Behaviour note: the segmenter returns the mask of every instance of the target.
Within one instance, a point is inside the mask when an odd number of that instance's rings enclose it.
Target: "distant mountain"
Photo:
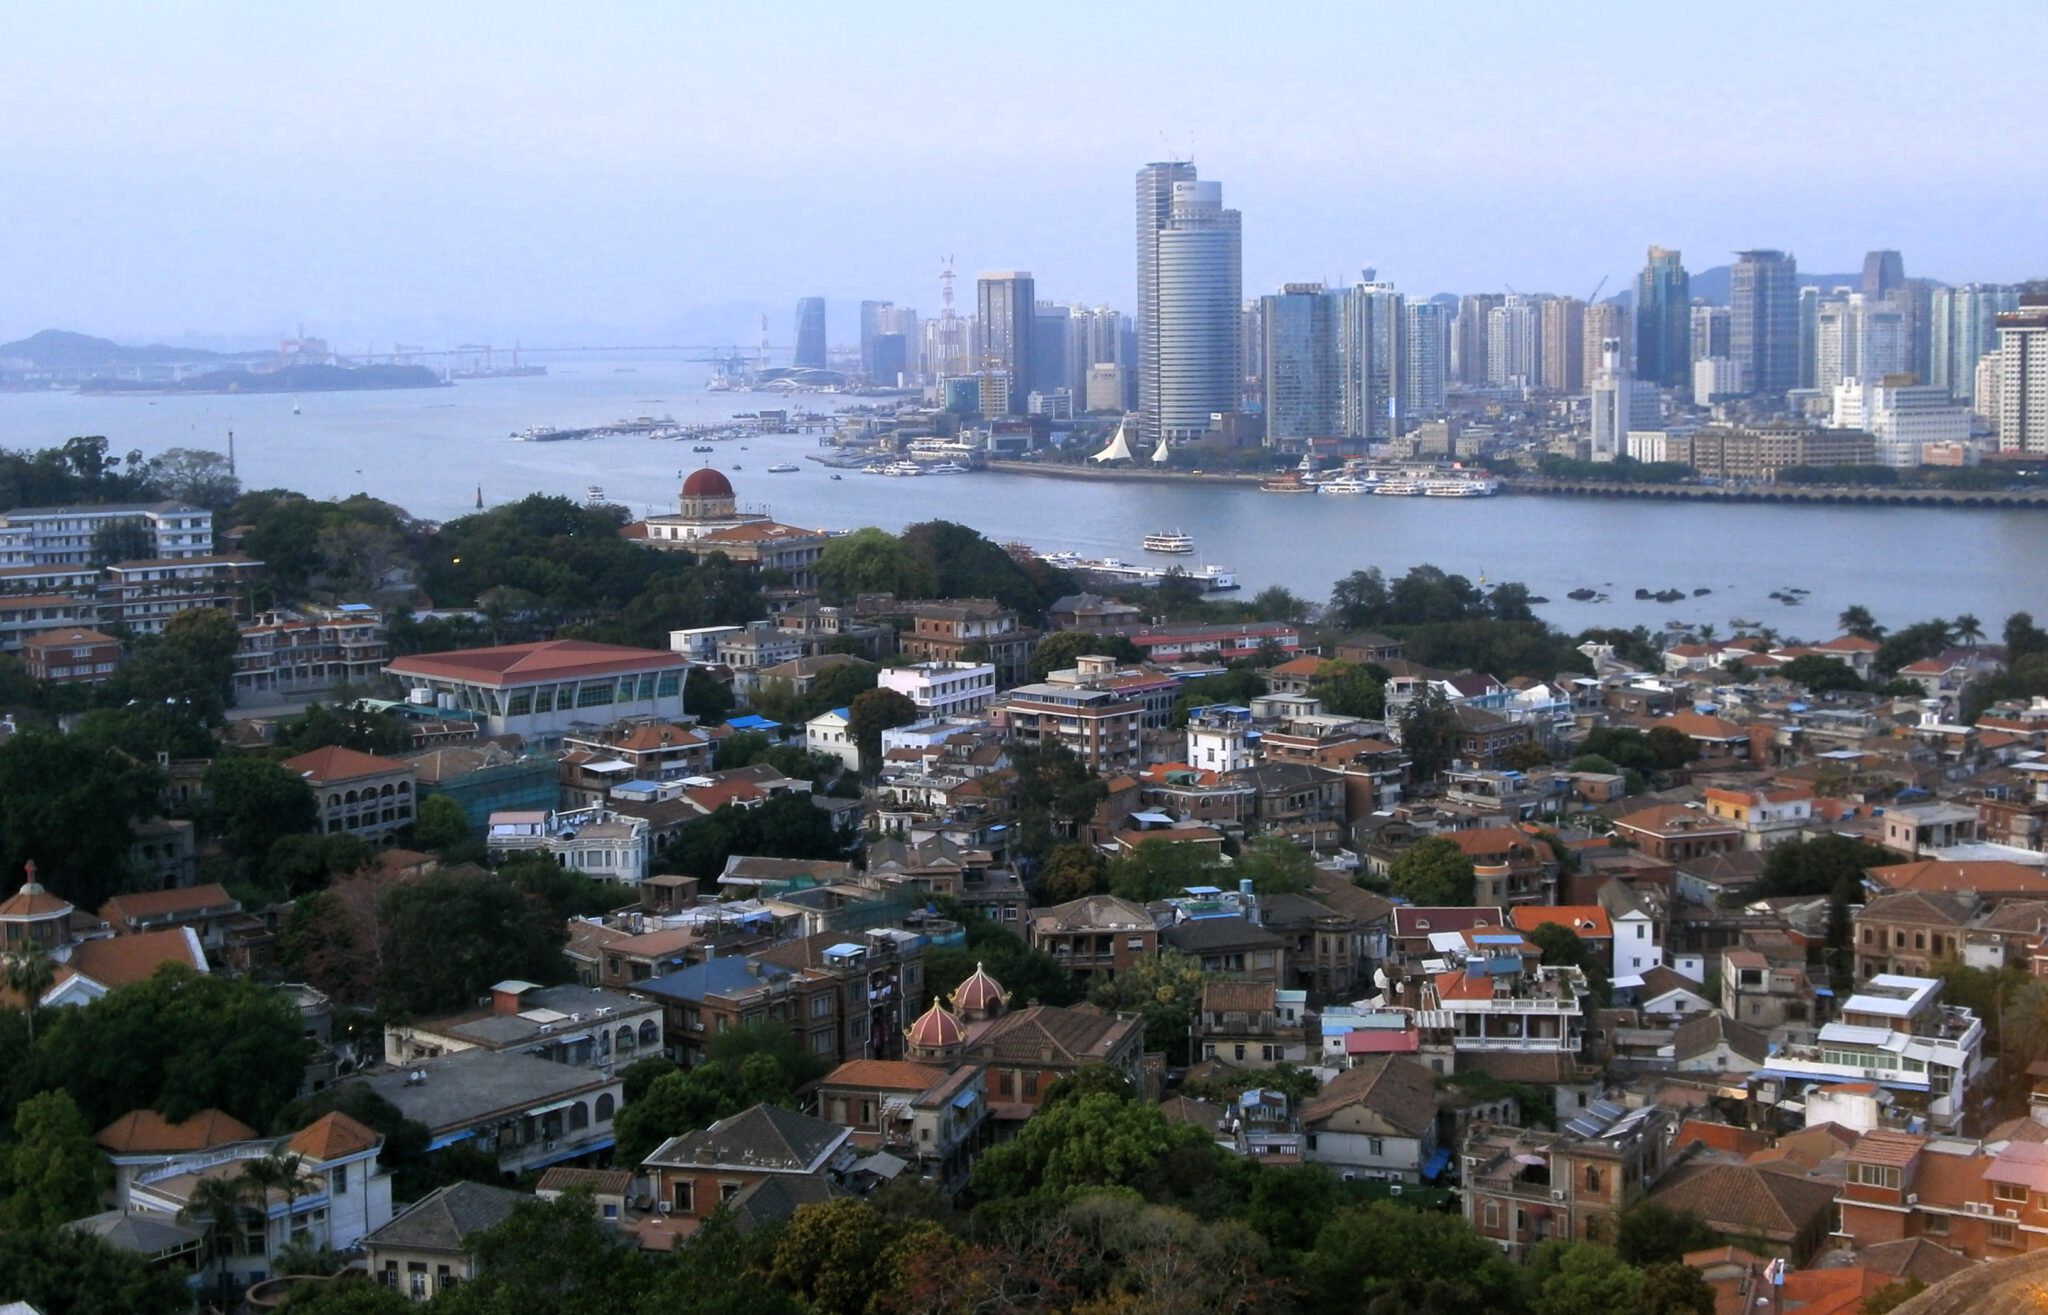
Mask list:
[[[171,382],[144,382],[91,379],[81,385],[81,392],[166,391],[204,393],[296,393],[444,387],[448,385],[431,370],[420,366],[378,365],[350,368],[306,363],[272,371],[253,372],[236,368],[216,371]]]
[[[199,349],[170,347],[166,345],[126,346],[106,339],[68,331],[42,330],[26,339],[0,345],[0,360],[28,361],[35,368],[49,370],[84,370],[103,367],[170,364],[229,359],[221,353]]]

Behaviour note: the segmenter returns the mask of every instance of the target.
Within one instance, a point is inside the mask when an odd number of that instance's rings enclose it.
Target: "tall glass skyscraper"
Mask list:
[[[1145,347],[1141,332],[1141,351],[1153,364],[1153,402],[1145,405],[1144,423],[1148,437],[1164,436],[1169,442],[1194,440],[1207,432],[1213,414],[1236,411],[1240,400],[1242,351],[1241,216],[1222,206],[1220,183],[1189,180],[1173,182],[1169,216],[1155,237],[1155,291],[1150,311],[1157,327],[1152,348]]]
[[[1652,245],[1648,250],[1648,262],[1636,281],[1636,341],[1635,368],[1638,376],[1663,388],[1690,387],[1690,309],[1689,276],[1681,262],[1680,252]]]
[[[1137,352],[1135,367],[1138,406],[1143,414],[1143,432],[1148,439],[1156,440],[1159,399],[1159,310],[1158,277],[1159,237],[1171,219],[1174,184],[1197,179],[1193,163],[1172,161],[1148,164],[1136,176],[1136,297],[1134,323]]]
[[[1262,297],[1259,320],[1262,336],[1265,442],[1270,447],[1341,433],[1343,393],[1339,380],[1338,325],[1346,294],[1329,292],[1321,283],[1285,284],[1278,294]]]
[[[1007,271],[982,274],[977,281],[977,320],[980,338],[980,370],[989,377],[999,373],[1007,377],[1007,406],[996,414],[1024,414],[1028,392],[1036,373],[1036,315],[1035,282],[1029,271]],[[992,395],[984,387],[984,399]]]
[[[1800,385],[1800,322],[1796,262],[1793,257],[1777,250],[1758,249],[1739,252],[1732,272],[1731,349],[1754,393],[1779,396]]]
[[[1347,435],[1382,442],[1398,436],[1402,430],[1400,374],[1403,361],[1406,323],[1405,299],[1391,283],[1368,280],[1348,290],[1338,343],[1343,363],[1343,425]]]
[[[1997,347],[1996,315],[2019,308],[2017,289],[1999,285],[1972,284],[1957,288],[1934,288],[1931,293],[1931,314],[1928,383],[1945,388],[1958,402],[1975,403],[1977,362]]]
[[[826,304],[824,297],[800,298],[796,308],[794,366],[799,368],[827,369]]]
[[[1417,301],[1406,304],[1400,384],[1399,410],[1404,423],[1410,424],[1442,412],[1445,405],[1450,334],[1449,308],[1440,301]]]

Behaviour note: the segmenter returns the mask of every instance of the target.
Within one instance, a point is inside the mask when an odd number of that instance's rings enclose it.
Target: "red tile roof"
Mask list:
[[[906,1061],[860,1059],[845,1062],[825,1077],[819,1085],[826,1088],[847,1087],[875,1090],[922,1091],[947,1076],[947,1069]]]
[[[317,784],[324,784],[411,771],[411,764],[363,753],[340,746],[329,746],[285,760],[280,766]]]
[[[96,1134],[95,1141],[111,1154],[161,1154],[196,1151],[256,1139],[257,1132],[218,1109],[200,1110],[181,1122],[173,1123],[156,1111],[145,1109],[123,1115]]]
[[[148,978],[164,963],[179,963],[205,972],[204,956],[196,954],[196,941],[187,929],[173,929],[83,942],[74,947],[66,966],[79,975],[89,978],[111,989]]]
[[[394,674],[432,677],[486,685],[505,686],[663,668],[685,668],[689,659],[678,653],[577,640],[552,641],[407,656],[394,659],[388,667]]]
[[[293,1136],[287,1144],[287,1149],[319,1162],[330,1162],[374,1148],[382,1138],[376,1132],[344,1113],[337,1111],[328,1113]]]
[[[238,902],[217,882],[193,887],[118,895],[101,907],[100,918],[110,923],[123,924],[185,912],[195,913],[210,909],[239,908]]]

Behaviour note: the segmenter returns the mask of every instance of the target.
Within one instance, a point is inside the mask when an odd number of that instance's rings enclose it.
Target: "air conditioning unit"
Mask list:
[[[1908,1193],[1905,1198],[1905,1204],[1909,1206],[1917,1205],[1919,1201],[1918,1193]]]
[[[552,1139],[548,1139],[543,1141],[543,1149],[547,1151],[551,1151],[557,1148],[558,1142]]]
[[[656,1213],[663,1215],[668,1215],[672,1213],[672,1202],[665,1200],[656,1202],[654,1208]]]
[[[2004,1208],[2001,1213],[2003,1218],[2010,1220],[2017,1220],[2019,1216],[2019,1210],[2016,1208]]]
[[[1565,1201],[1567,1195],[1565,1191],[1561,1189],[1557,1189],[1552,1191],[1553,1200],[1559,1202]]]

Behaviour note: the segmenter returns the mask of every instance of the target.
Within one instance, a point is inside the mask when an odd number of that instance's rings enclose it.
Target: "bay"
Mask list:
[[[955,519],[999,540],[1165,565],[1139,547],[1146,532],[1181,528],[1197,541],[1189,566],[1214,563],[1235,571],[1247,595],[1273,583],[1320,602],[1344,573],[1374,565],[1392,576],[1424,561],[1487,582],[1518,581],[1551,600],[1538,613],[1560,627],[1659,625],[1758,621],[1789,637],[1826,638],[1843,606],[1864,604],[1887,626],[1972,612],[1993,632],[2016,609],[2048,619],[2048,511],[1633,502],[1521,496],[1480,499],[1284,496],[1190,483],[1089,481],[990,473],[899,480],[848,472],[839,480],[807,456],[820,452],[816,435],[760,435],[694,455],[687,443],[626,437],[555,443],[514,443],[509,435],[533,426],[582,427],[645,415],[709,424],[763,408],[835,410],[857,399],[706,392],[707,365],[655,355],[611,361],[552,361],[547,377],[465,381],[445,389],[280,396],[163,396],[0,393],[0,445],[17,449],[55,445],[76,434],[104,434],[114,451],[154,454],[176,446],[225,450],[230,429],[245,488],[287,487],[325,498],[365,492],[437,521],[472,512],[479,488],[488,506],[539,491],[582,499],[593,485],[638,515],[672,509],[678,480],[702,463],[727,472],[742,502],[792,523],[839,530],[871,525],[893,530],[927,518]],[[1636,601],[1636,588],[1685,590],[1682,602]],[[1576,603],[1565,596],[1578,587],[1599,590],[1609,601]],[[1768,597],[1794,588],[1808,591],[1794,607]],[[767,474],[776,462],[796,462],[797,473]]]

